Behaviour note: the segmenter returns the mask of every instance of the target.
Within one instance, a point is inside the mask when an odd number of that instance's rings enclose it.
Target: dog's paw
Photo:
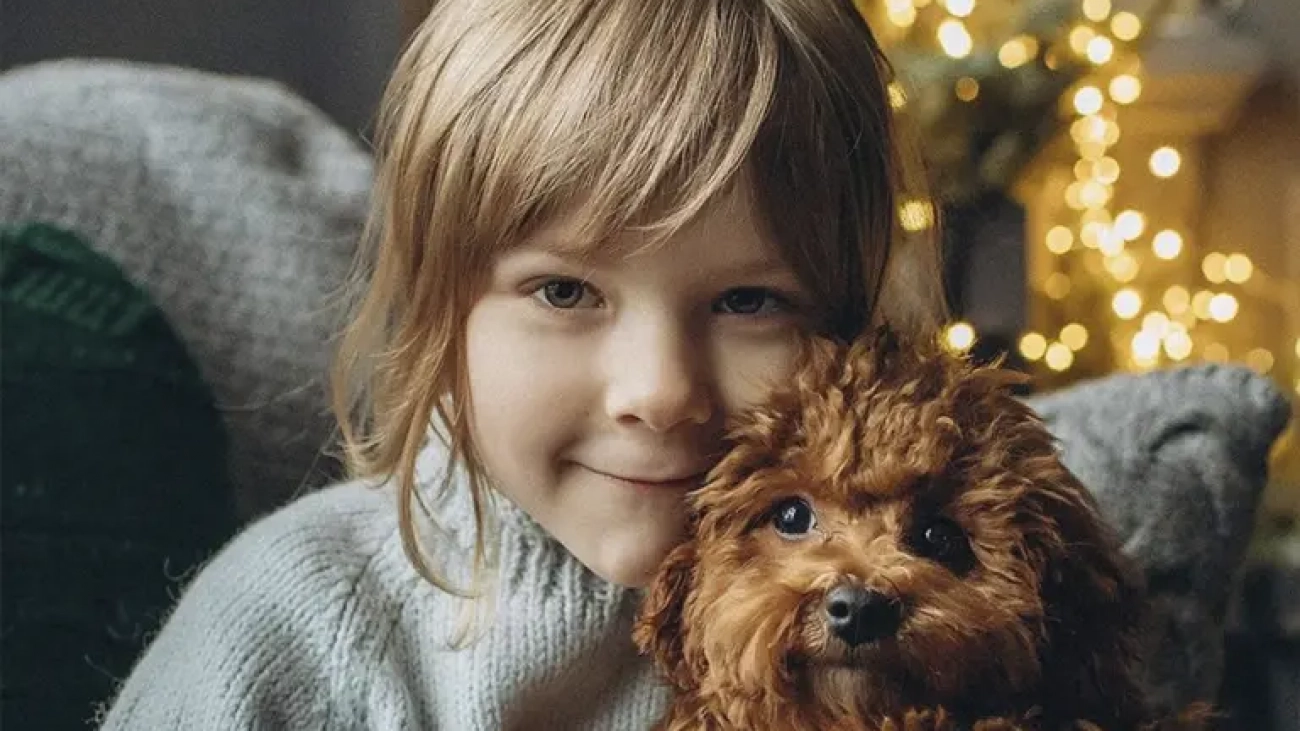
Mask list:
[[[888,719],[880,725],[879,731],[1038,731],[1032,720],[1004,717],[988,717],[979,719],[973,722],[961,722],[942,708],[914,709],[908,711],[900,717]]]
[[[1223,722],[1223,715],[1215,710],[1211,705],[1204,703],[1194,703],[1176,715],[1153,722],[1142,727],[1142,731],[1213,731],[1219,728]]]
[[[957,723],[943,708],[936,709],[912,709],[907,711],[900,716],[885,719],[879,726],[879,731],[961,731]]]

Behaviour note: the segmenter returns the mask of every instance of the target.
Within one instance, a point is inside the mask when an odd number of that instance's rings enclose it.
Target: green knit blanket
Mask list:
[[[183,578],[235,531],[226,467],[226,438],[211,395],[185,349],[150,298],[78,236],[47,224],[0,226],[0,516],[0,615],[4,641],[0,728],[85,728],[98,703],[106,702],[168,610]]]

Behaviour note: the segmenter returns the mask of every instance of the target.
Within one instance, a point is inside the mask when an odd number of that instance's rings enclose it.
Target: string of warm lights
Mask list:
[[[1048,98],[1061,112],[1053,121],[1068,134],[1070,157],[1063,162],[1068,179],[1057,219],[1041,243],[1056,261],[1043,281],[1034,283],[1035,294],[1049,301],[1055,325],[1049,330],[1025,332],[1017,346],[1025,360],[1067,378],[1090,348],[1104,348],[1110,369],[1142,370],[1193,359],[1243,361],[1263,373],[1273,372],[1279,359],[1268,347],[1255,346],[1232,353],[1221,334],[1253,302],[1265,301],[1284,312],[1300,313],[1300,290],[1264,275],[1245,252],[1195,252],[1188,223],[1151,214],[1150,202],[1165,194],[1161,185],[1174,185],[1187,164],[1178,140],[1141,152],[1150,181],[1118,194],[1118,181],[1125,172],[1119,159],[1133,159],[1133,142],[1119,155],[1121,109],[1138,103],[1144,93],[1141,60],[1135,48],[1146,30],[1164,11],[1163,3],[1148,6],[1143,14],[1115,8],[1110,0],[1043,0],[1036,25],[1026,23],[1025,2],[1002,0],[863,0],[860,5],[897,64],[917,69],[926,79],[950,81],[944,101],[936,100],[934,88],[890,86],[891,101],[897,110],[934,129],[928,145],[941,148],[945,119],[981,120],[974,111],[990,95],[1016,136],[1029,137],[1034,126],[1012,112],[1033,106],[1035,93]],[[927,201],[907,200],[898,211],[903,229],[914,232],[934,225],[933,209]],[[954,322],[944,334],[948,347],[966,351],[978,340],[969,322]],[[1105,296],[1108,312],[1088,312],[1086,297]],[[1054,22],[1044,23],[1049,5],[1062,12]],[[1045,80],[1053,75],[1065,81],[1055,88]],[[1199,266],[1189,265],[1188,256],[1200,256]],[[1294,343],[1295,358],[1300,361],[1300,341]],[[1027,97],[1007,102],[1013,91]]]
[[[1067,299],[1074,282],[1063,272],[1099,274],[1098,282],[1110,292],[1111,321],[1103,323],[1123,347],[1115,348],[1121,368],[1144,370],[1197,357],[1217,361],[1237,359],[1266,374],[1276,366],[1276,355],[1264,346],[1233,354],[1212,327],[1232,323],[1241,312],[1243,295],[1267,297],[1284,310],[1297,308],[1295,293],[1259,272],[1248,255],[1240,252],[1206,252],[1195,270],[1201,281],[1180,281],[1159,286],[1161,262],[1175,263],[1188,254],[1187,233],[1176,224],[1157,228],[1137,205],[1119,210],[1113,188],[1122,171],[1110,152],[1121,137],[1118,108],[1136,102],[1143,87],[1138,74],[1112,71],[1113,67],[1138,68],[1137,58],[1124,59],[1104,50],[1112,47],[1102,26],[1129,41],[1142,32],[1140,24],[1110,11],[1109,0],[1083,0],[1081,10],[1091,25],[1077,24],[1070,32],[1071,50],[1088,58],[1098,69],[1078,84],[1069,97],[1074,118],[1069,130],[1074,152],[1073,171],[1075,179],[1065,190],[1065,206],[1076,215],[1049,230],[1044,245],[1055,257],[1085,257],[1082,266],[1059,266],[1042,286],[1043,295],[1059,302]],[[1062,327],[1056,337],[1034,332],[1023,334],[1018,347],[1026,360],[1040,361],[1052,371],[1067,372],[1088,342],[1086,327],[1072,321]],[[1146,163],[1154,184],[1141,187],[1139,198],[1161,196],[1160,182],[1174,179],[1183,169],[1183,155],[1176,146],[1162,145],[1150,151]],[[1293,347],[1300,358],[1299,339]]]

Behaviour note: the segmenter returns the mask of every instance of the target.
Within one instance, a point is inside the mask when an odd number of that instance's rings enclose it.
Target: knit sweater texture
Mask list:
[[[404,553],[399,535],[394,486],[351,482],[316,492],[257,522],[228,545],[188,586],[173,615],[122,687],[105,720],[104,729],[648,729],[666,706],[667,692],[629,639],[639,593],[606,583],[593,575],[519,509],[501,504],[494,508],[499,588],[476,640],[457,650],[457,631],[465,626],[466,602],[420,579]],[[423,538],[437,565],[462,584],[470,573],[474,529],[469,500],[463,488],[430,500],[441,531]],[[434,494],[442,452],[433,446],[421,455],[419,476],[425,494]]]

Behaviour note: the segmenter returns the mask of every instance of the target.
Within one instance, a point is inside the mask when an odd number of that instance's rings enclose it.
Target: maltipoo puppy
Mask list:
[[[904,343],[882,330],[850,347],[812,339],[794,383],[764,406],[738,418],[730,433],[733,448],[691,497],[692,537],[670,554],[650,589],[634,634],[640,648],[651,655],[677,695],[662,729],[758,730],[895,729],[1078,729],[1201,728],[1204,712],[1198,707],[1179,719],[1153,722],[1138,684],[1135,652],[1144,606],[1139,573],[1129,565],[1087,490],[1061,464],[1052,436],[1012,390],[1024,377],[993,367],[978,367],[926,344]]]

